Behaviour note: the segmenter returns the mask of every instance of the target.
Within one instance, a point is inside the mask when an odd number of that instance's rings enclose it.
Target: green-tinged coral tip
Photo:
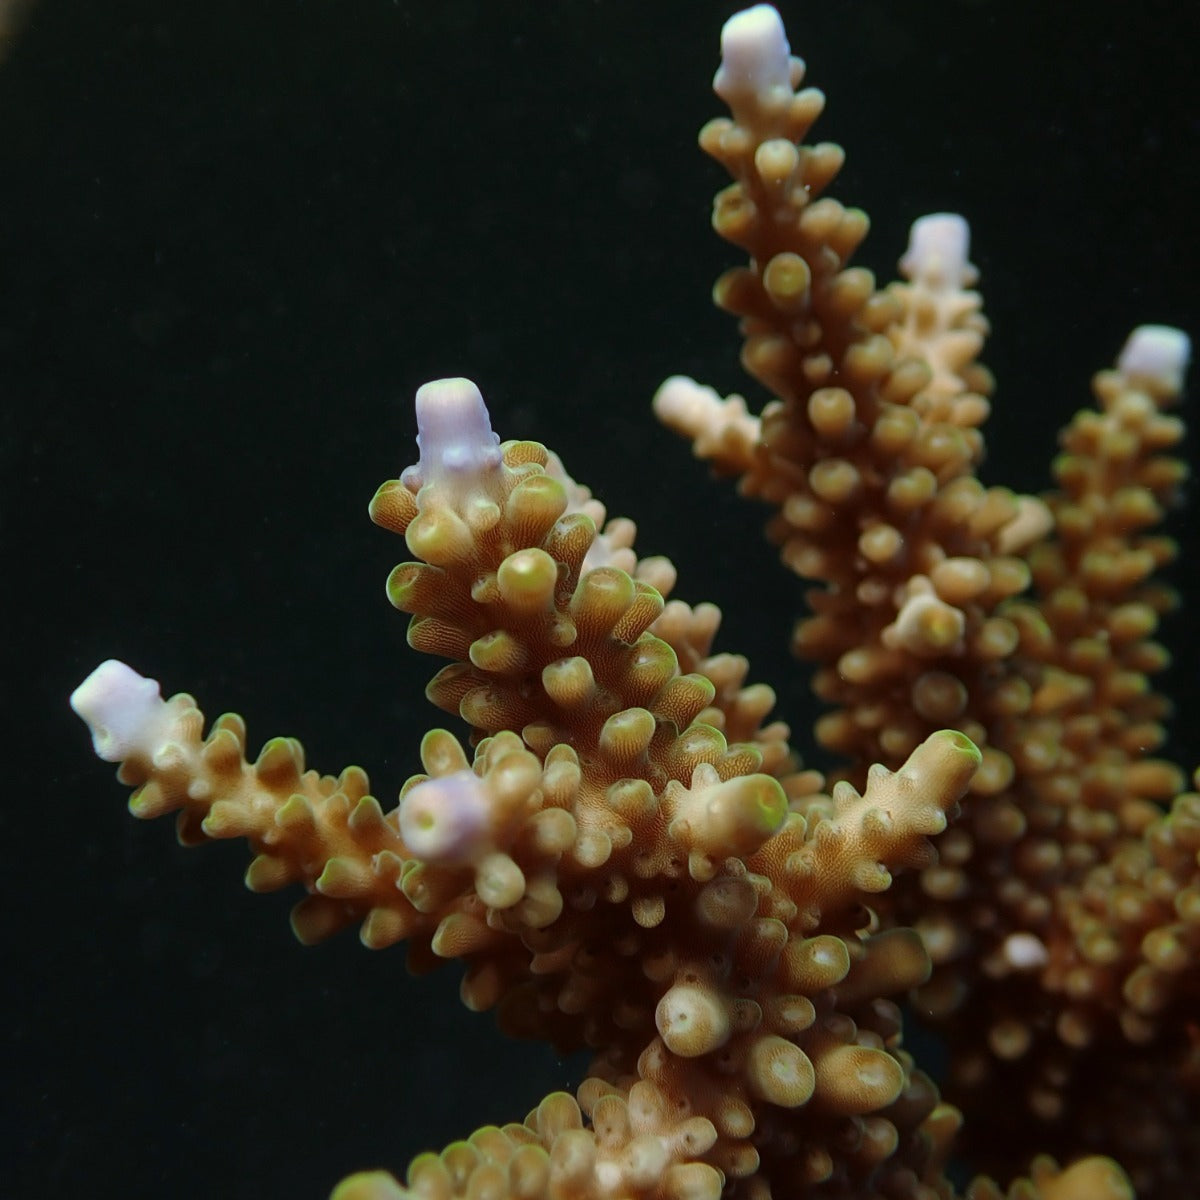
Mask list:
[[[385,503],[398,487],[402,486],[397,479],[390,479],[381,483],[372,497],[368,505],[368,514],[373,521],[382,503]]]
[[[265,743],[254,765],[255,772],[259,779],[269,785],[281,786],[286,782],[299,779],[305,768],[303,748],[297,739],[285,737],[274,737]]]
[[[982,761],[982,755],[981,751],[974,741],[961,731],[953,729],[943,729],[931,735],[931,738],[941,739],[947,743],[947,747],[952,748],[961,752],[973,760],[974,767],[980,765]]]
[[[786,794],[778,779],[770,776],[760,774],[751,777],[755,785],[754,800],[758,826],[763,832],[774,834],[781,827],[788,813],[788,803]]]
[[[405,1191],[394,1177],[386,1171],[367,1171],[353,1174],[338,1184],[331,1194],[329,1200],[398,1200],[405,1195]]]
[[[385,482],[377,489],[368,506],[368,515],[374,524],[402,535],[417,512],[415,499],[409,490],[397,478]]]
[[[354,858],[346,856],[335,856],[329,858],[320,874],[313,883],[316,891],[322,895],[337,899],[352,899],[362,894],[370,885],[372,877],[370,869]]]
[[[386,596],[393,607],[403,612],[413,612],[412,599],[415,586],[419,577],[420,565],[407,562],[399,564],[390,572],[385,585]]]

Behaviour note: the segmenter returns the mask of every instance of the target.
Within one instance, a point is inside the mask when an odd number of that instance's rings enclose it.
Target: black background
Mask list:
[[[480,382],[502,436],[544,439],[617,512],[639,520],[642,553],[669,552],[681,567],[680,597],[717,600],[728,612],[721,647],[746,651],[798,730],[814,712],[784,647],[801,590],[757,535],[761,515],[732,499],[648,413],[654,387],[675,370],[740,389],[734,328],[707,300],[713,277],[735,258],[709,231],[710,198],[722,178],[693,146],[698,126],[719,108],[709,89],[726,4],[215,0],[44,0],[0,73],[0,373],[4,730],[9,777],[0,813],[5,943],[4,1196],[319,1196],[355,1167],[392,1167],[485,1123],[520,1118],[550,1088],[576,1086],[581,1069],[536,1046],[510,1044],[456,1002],[457,970],[411,981],[399,950],[371,955],[350,936],[304,951],[285,926],[290,897],[255,898],[241,889],[243,845],[180,851],[166,822],[134,823],[65,697],[99,660],[114,654],[216,713],[242,711],[255,745],[278,732],[298,736],[321,771],[361,762],[386,806],[414,767],[420,732],[438,721],[420,694],[431,668],[404,648],[404,620],[385,604],[382,581],[406,550],[364,516],[375,486],[413,460],[411,394],[424,379],[463,372]],[[836,195],[871,211],[875,224],[861,260],[888,277],[914,216],[946,207],[970,216],[994,337],[985,356],[1000,378],[987,479],[1040,488],[1058,427],[1087,397],[1087,380],[1140,320],[1170,321],[1198,334],[1196,5],[824,1],[784,6],[792,43],[831,102],[817,132],[850,152]],[[1186,606],[1169,624],[1176,695],[1196,694],[1196,626]],[[1194,720],[1185,703],[1174,752],[1195,761]],[[1196,558],[1186,556],[1176,578],[1197,603]],[[1173,528],[1195,550],[1189,518]]]

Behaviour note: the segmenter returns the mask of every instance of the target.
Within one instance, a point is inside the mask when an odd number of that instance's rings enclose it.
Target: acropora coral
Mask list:
[[[844,764],[828,778],[801,767],[767,686],[750,682],[744,658],[714,651],[720,612],[675,598],[676,572],[667,559],[637,557],[633,522],[616,518],[540,443],[499,440],[478,387],[465,378],[438,379],[417,391],[419,460],[377,490],[369,514],[408,547],[386,586],[415,650],[449,661],[428,684],[428,700],[469,727],[468,744],[438,728],[420,743],[421,768],[387,810],[357,766],[329,776],[308,768],[297,741],[274,737],[248,762],[245,723],[228,713],[209,725],[188,694],[162,699],[157,684],[110,659],[71,698],[144,819],[173,812],[184,844],[244,837],[254,853],[245,881],[255,892],[302,886],[292,928],[308,944],[352,926],[374,950],[404,942],[415,970],[461,959],[463,1002],[496,1013],[505,1032],[591,1054],[583,1085],[542,1099],[527,1117],[416,1158],[401,1181],[381,1170],[349,1176],[336,1200],[672,1197],[1110,1200],[1191,1195],[1200,1064],[1194,1015],[1200,977],[1200,800],[1159,750],[1167,704],[1151,685],[1167,658],[1154,633],[1174,597],[1155,577],[1174,549],[1155,529],[1184,480],[1176,402],[1190,348],[1179,330],[1143,325],[1094,383],[1095,403],[1064,430],[1051,492],[1027,497],[978,481],[994,381],[978,359],[987,331],[963,218],[941,213],[916,222],[898,282],[882,287],[851,259],[868,230],[866,215],[825,195],[844,161],[840,147],[807,140],[824,102],[791,52],[776,10],[760,4],[727,22],[714,88],[731,113],[705,126],[700,144],[732,177],[715,202],[714,228],[743,258],[716,283],[715,301],[740,320],[743,366],[774,398],[760,414],[687,378],[668,379],[655,399],[656,414],[745,495],[771,506],[767,530],[785,565],[812,585],[792,643],[825,707],[815,738]],[[905,1047],[905,1018],[932,1027],[950,1049],[950,1073],[935,1083]],[[955,1154],[992,1173],[958,1190],[948,1173]]]

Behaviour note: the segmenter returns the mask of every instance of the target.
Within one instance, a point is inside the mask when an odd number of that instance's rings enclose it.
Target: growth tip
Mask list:
[[[432,482],[466,482],[500,463],[499,436],[492,430],[489,414],[479,389],[472,381],[460,376],[431,381],[421,386],[416,392],[419,462],[402,473],[401,479],[408,486],[417,488]]]

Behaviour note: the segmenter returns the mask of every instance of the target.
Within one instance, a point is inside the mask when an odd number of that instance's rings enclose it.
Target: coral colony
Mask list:
[[[734,181],[716,197],[714,227],[745,259],[717,282],[717,303],[740,319],[744,367],[776,397],[759,416],[685,378],[664,383],[654,407],[717,471],[775,509],[767,528],[786,565],[813,585],[793,642],[827,708],[815,737],[845,764],[834,781],[799,769],[767,687],[747,684],[745,659],[710,652],[720,614],[670,598],[676,574],[666,559],[636,557],[632,522],[614,519],[543,445],[498,440],[478,388],[466,379],[435,380],[417,392],[419,462],[379,488],[369,511],[412,555],[387,581],[415,649],[448,660],[426,689],[431,702],[471,725],[470,750],[443,729],[428,733],[397,807],[385,813],[358,767],[327,777],[306,769],[298,742],[276,737],[248,764],[243,721],[225,714],[209,728],[190,695],[161,699],[157,685],[116,660],[103,663],[71,696],[103,759],[118,762],[138,818],[175,812],[183,842],[245,837],[255,853],[245,880],[256,892],[303,885],[293,929],[308,944],[356,923],[368,948],[407,943],[411,963],[461,960],[465,1004],[497,1011],[503,1030],[593,1055],[578,1095],[550,1094],[521,1122],[483,1129],[410,1165],[403,1183],[382,1170],[349,1176],[336,1200],[715,1197],[1108,1200],[1192,1195],[1200,1050],[1193,1023],[1200,957],[1200,802],[1176,767],[1156,757],[1166,705],[1147,682],[1167,658],[1152,637],[1172,594],[1153,579],[1174,548],[1153,530],[1184,476],[1173,415],[1190,347],[1177,329],[1140,327],[1062,436],[1052,492],[1035,499],[978,482],[991,377],[976,361],[985,333],[963,219],[943,213],[917,222],[899,282],[883,288],[849,261],[868,228],[864,214],[823,195],[844,159],[837,145],[804,142],[822,107],[772,8],[759,4],[726,23],[715,89],[732,114],[708,123],[699,140]],[[903,1047],[900,1004],[943,1037],[952,1063],[940,1090]],[[959,1193],[944,1173],[952,1154],[990,1173]]]

